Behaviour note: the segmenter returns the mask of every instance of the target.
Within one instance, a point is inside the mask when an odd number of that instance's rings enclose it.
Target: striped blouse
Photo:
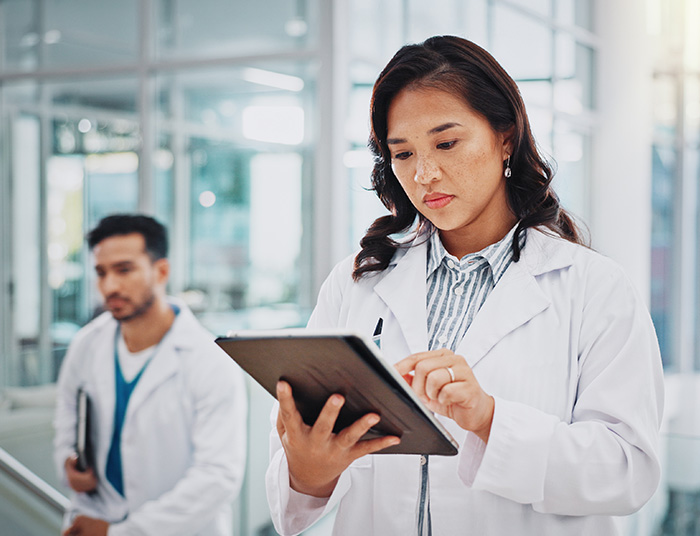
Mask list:
[[[478,252],[465,255],[461,260],[446,251],[436,229],[432,232],[429,241],[427,265],[427,290],[426,299],[429,345],[430,350],[445,348],[454,351],[465,335],[474,317],[490,293],[512,262],[512,237],[516,227],[515,225],[504,238]]]

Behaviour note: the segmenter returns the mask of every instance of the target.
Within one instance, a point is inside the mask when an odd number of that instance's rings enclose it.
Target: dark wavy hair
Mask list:
[[[512,240],[512,258],[518,262],[521,250],[521,238],[529,227],[544,226],[559,236],[576,243],[585,243],[572,218],[561,206],[551,184],[554,174],[549,164],[538,152],[530,127],[523,100],[515,82],[488,52],[466,39],[452,36],[435,36],[420,44],[406,45],[399,50],[380,74],[374,86],[371,101],[371,130],[369,146],[375,158],[371,179],[373,189],[390,213],[374,221],[360,242],[361,250],[355,258],[353,277],[356,281],[365,275],[386,269],[400,244],[392,236],[408,231],[418,220],[419,231],[428,222],[416,209],[408,198],[391,168],[391,154],[387,144],[387,115],[392,100],[405,88],[434,88],[461,96],[470,107],[485,118],[496,133],[512,132],[511,176],[506,182],[508,204],[519,222]]]

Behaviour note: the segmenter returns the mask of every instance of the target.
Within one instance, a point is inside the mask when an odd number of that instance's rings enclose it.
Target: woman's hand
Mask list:
[[[332,395],[327,401],[313,426],[305,425],[296,407],[292,394],[291,385],[281,380],[277,385],[277,396],[280,406],[277,421],[277,428],[288,463],[291,487],[298,492],[318,497],[329,497],[332,493],[340,475],[354,460],[363,456],[399,443],[400,438],[393,436],[361,441],[360,439],[370,428],[379,422],[379,415],[372,413],[365,415],[335,435],[333,428],[345,399],[339,394]]]
[[[477,381],[465,359],[446,349],[442,349],[414,354],[396,363],[395,367],[411,386],[420,399],[433,411],[456,421],[459,426],[474,433],[486,443],[488,439],[494,414],[494,398],[485,393]]]

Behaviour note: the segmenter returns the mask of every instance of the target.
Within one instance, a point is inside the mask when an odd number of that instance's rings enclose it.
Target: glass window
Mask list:
[[[155,2],[156,52],[158,58],[183,58],[188,57],[257,54],[273,51],[310,48],[315,45],[318,33],[318,0],[267,0],[255,2],[223,2],[215,0],[159,0]]]
[[[83,80],[45,84],[42,89],[51,101],[48,125],[51,143],[46,155],[46,171],[48,282],[51,297],[51,329],[55,362],[59,365],[67,346],[77,329],[89,320],[100,307],[101,301],[95,288],[92,268],[84,240],[85,234],[103,217],[114,212],[132,212],[138,209],[139,188],[138,171],[141,134],[136,112],[137,83],[132,79]]]
[[[493,45],[490,51],[512,77],[517,81],[551,81],[553,74],[551,52],[553,48],[553,30],[536,19],[508,7],[498,5],[492,10],[495,21],[492,41]],[[518,41],[514,41],[514,31],[519,37]]]
[[[571,115],[579,115],[585,110],[589,110],[594,107],[593,94],[594,53],[592,49],[579,43],[570,34],[558,33],[556,40],[557,45],[555,49],[556,83],[554,90],[554,101],[556,109]]]
[[[8,385],[37,385],[44,377],[42,367],[46,367],[45,361],[46,357],[41,355],[40,343],[41,323],[41,295],[42,283],[40,239],[40,219],[36,217],[40,206],[40,122],[38,117],[28,114],[13,114],[10,118],[9,140],[12,148],[11,180],[12,184],[12,269],[13,276],[12,317],[14,332],[14,354],[8,357],[8,376],[6,380]]]
[[[675,288],[674,279],[674,233],[676,229],[674,215],[675,181],[677,154],[674,148],[655,144],[652,148],[652,210],[650,310],[657,334],[665,369],[674,370],[678,366],[675,353],[672,323],[675,302],[673,294]]]
[[[354,0],[347,3],[349,12],[350,22],[348,26],[347,44],[350,58],[362,60],[374,66],[366,80],[353,79],[357,81],[369,81],[373,83],[380,70],[404,43],[403,35],[405,30],[404,23],[405,14],[403,0],[387,0],[380,2],[373,0]]]
[[[406,42],[420,42],[434,35],[461,35],[482,45],[486,43],[487,29],[486,4],[485,0],[465,2],[461,0],[435,0],[428,2],[421,0],[409,0],[409,24]]]
[[[511,4],[516,4],[520,5],[524,8],[545,16],[551,16],[552,8],[552,0],[509,0]]]
[[[42,2],[22,0],[3,0],[2,5],[3,15],[0,19],[0,34],[3,40],[4,66],[6,70],[32,71],[42,69],[55,69],[125,63],[136,61],[139,55],[139,7],[141,3],[137,0],[121,0],[117,2],[106,0],[47,0]]]
[[[557,17],[558,21],[567,25],[575,25],[587,30],[594,30],[594,2],[591,0],[556,0],[555,4]]]
[[[309,276],[300,269],[302,253],[310,258],[310,251],[302,252],[302,228],[311,229],[310,211],[301,208],[311,203],[301,197],[311,169],[309,149],[313,139],[315,119],[309,108],[315,86],[310,82],[313,71],[309,64],[263,64],[159,76],[156,82],[159,112],[156,137],[161,140],[155,164],[167,184],[170,174],[176,177],[173,224],[178,227],[181,214],[186,215],[187,225],[179,228],[187,238],[173,248],[173,257],[180,260],[172,272],[181,272],[179,287],[205,305],[203,318],[213,332],[224,333],[233,328],[260,327],[260,322],[267,322],[266,327],[286,327],[303,323],[299,311],[301,279]],[[266,320],[255,312],[263,309],[269,312]]]
[[[676,216],[675,206],[678,197],[677,188],[678,151],[676,145],[677,90],[675,77],[661,76],[654,79],[654,135],[655,141],[652,147],[652,223],[651,246],[651,298],[650,309],[658,337],[665,368],[669,370],[676,370],[680,363],[675,340],[676,329],[673,321],[678,305],[676,296],[677,290],[677,237],[680,231],[676,226],[679,220]]]
[[[559,120],[556,124],[553,138],[554,144],[554,157],[556,161],[556,173],[553,183],[555,190],[561,199],[562,205],[578,219],[585,219],[589,214],[589,194],[588,185],[590,154],[590,136],[577,130],[574,126]]]

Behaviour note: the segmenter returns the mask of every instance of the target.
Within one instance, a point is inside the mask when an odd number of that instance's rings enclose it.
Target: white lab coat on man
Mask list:
[[[640,508],[654,493],[660,477],[657,443],[663,400],[663,375],[657,342],[648,312],[618,265],[597,253],[536,230],[529,230],[520,262],[512,263],[475,317],[456,353],[465,357],[483,389],[495,397],[495,411],[488,445],[444,417],[438,417],[462,447],[455,457],[429,457],[432,535],[554,535],[616,535],[614,516],[629,514]],[[305,496],[290,489],[286,460],[274,426],[267,479],[268,499],[276,528],[283,535],[300,533],[338,505],[334,535],[415,535],[420,469],[420,456],[371,455],[358,459],[341,476],[329,500]],[[371,336],[379,317],[383,319],[382,353],[390,363],[427,349],[426,306],[426,242],[420,237],[412,247],[398,251],[387,270],[354,283],[351,278],[352,257],[339,264],[324,284],[309,324],[311,328],[343,327]]]
[[[60,475],[65,479],[64,462],[74,451],[76,427],[76,391],[81,385],[85,388],[94,406],[98,494],[73,493],[71,508],[66,517],[66,523],[76,515],[81,514],[110,521],[109,535],[231,535],[233,522],[231,504],[240,489],[245,467],[247,402],[243,376],[239,368],[213,341],[213,337],[197,321],[183,302],[171,300],[181,309],[170,330],[162,340],[134,390],[128,404],[123,427],[121,448],[125,497],[121,496],[105,478],[105,467],[113,429],[115,396],[114,340],[117,323],[109,313],[104,313],[81,330],[70,346],[60,373],[56,417],[55,459]]]

